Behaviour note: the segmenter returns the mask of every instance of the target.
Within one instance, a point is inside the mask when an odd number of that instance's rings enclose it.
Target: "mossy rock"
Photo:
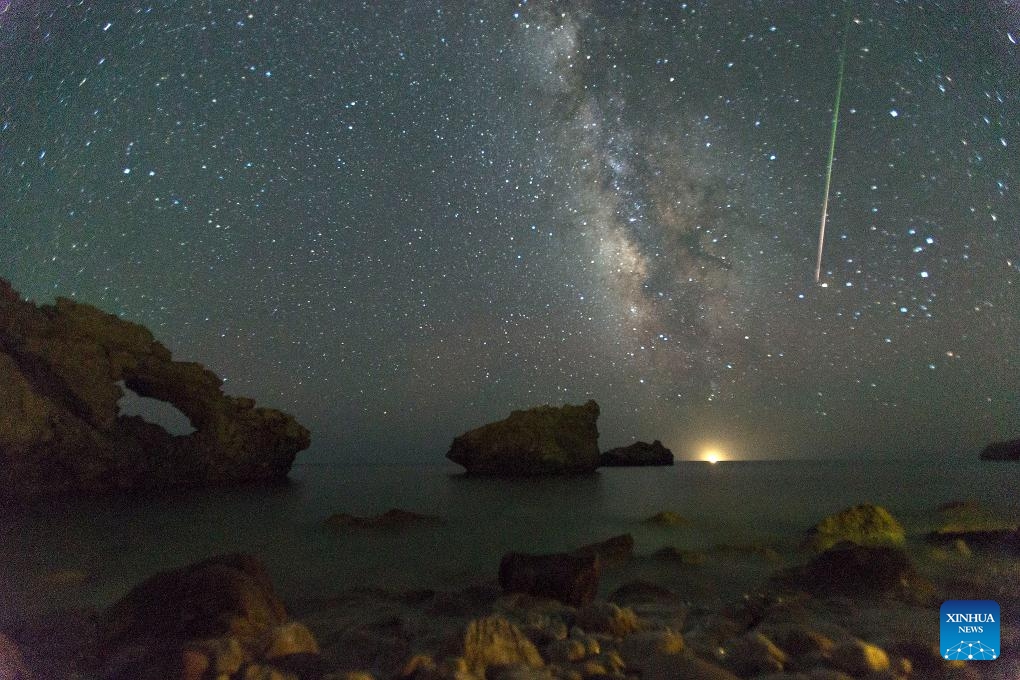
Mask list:
[[[850,543],[863,546],[876,545],[902,545],[905,540],[905,529],[884,507],[868,504],[861,504],[825,518],[808,531],[803,546],[816,552],[822,552],[840,543]]]

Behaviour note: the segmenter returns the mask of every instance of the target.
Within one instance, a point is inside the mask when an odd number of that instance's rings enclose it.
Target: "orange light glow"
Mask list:
[[[704,456],[704,460],[711,464],[715,464],[724,459],[723,455],[717,450],[713,449],[705,452]]]

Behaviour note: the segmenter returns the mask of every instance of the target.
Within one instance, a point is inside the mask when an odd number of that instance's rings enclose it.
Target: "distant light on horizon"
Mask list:
[[[714,465],[721,461],[726,460],[726,456],[718,449],[707,449],[703,455],[703,460]]]

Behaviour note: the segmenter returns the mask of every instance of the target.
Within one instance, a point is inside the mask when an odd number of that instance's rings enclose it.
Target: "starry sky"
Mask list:
[[[306,462],[440,461],[454,435],[523,406],[598,400],[602,446],[659,438],[681,458],[697,458],[711,445],[736,458],[974,456],[990,439],[1020,436],[1020,6],[1016,0],[801,2],[636,2],[531,0],[527,2],[184,1],[0,0],[0,274],[37,302],[68,295],[148,326],[179,358],[200,361],[225,378],[227,390],[292,412],[314,432]],[[848,45],[820,286],[812,280],[842,37]]]

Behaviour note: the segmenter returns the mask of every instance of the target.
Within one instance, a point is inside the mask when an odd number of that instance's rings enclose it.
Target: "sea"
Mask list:
[[[8,620],[70,608],[99,608],[111,604],[149,575],[221,553],[246,552],[263,559],[279,592],[288,603],[326,597],[354,588],[451,589],[495,580],[500,559],[507,551],[546,552],[564,551],[624,533],[634,536],[638,572],[659,569],[649,555],[666,545],[710,555],[699,578],[715,577],[717,597],[724,598],[750,585],[770,567],[755,557],[756,546],[769,546],[792,560],[804,531],[826,515],[865,501],[887,507],[916,540],[937,522],[936,506],[951,501],[975,501],[1006,522],[1020,520],[1020,471],[1016,464],[967,460],[857,460],[682,462],[670,467],[608,468],[586,477],[506,480],[465,476],[454,464],[353,466],[296,463],[287,483],[278,486],[190,490],[163,496],[146,495],[62,503],[0,518],[0,628]],[[393,507],[442,518],[442,525],[393,530],[330,531],[322,523],[332,513],[375,515]],[[681,514],[689,523],[663,529],[642,522],[648,515],[667,510]],[[746,556],[744,571],[733,566],[741,560],[713,558],[722,554]],[[718,588],[719,581],[733,584],[733,592]]]

